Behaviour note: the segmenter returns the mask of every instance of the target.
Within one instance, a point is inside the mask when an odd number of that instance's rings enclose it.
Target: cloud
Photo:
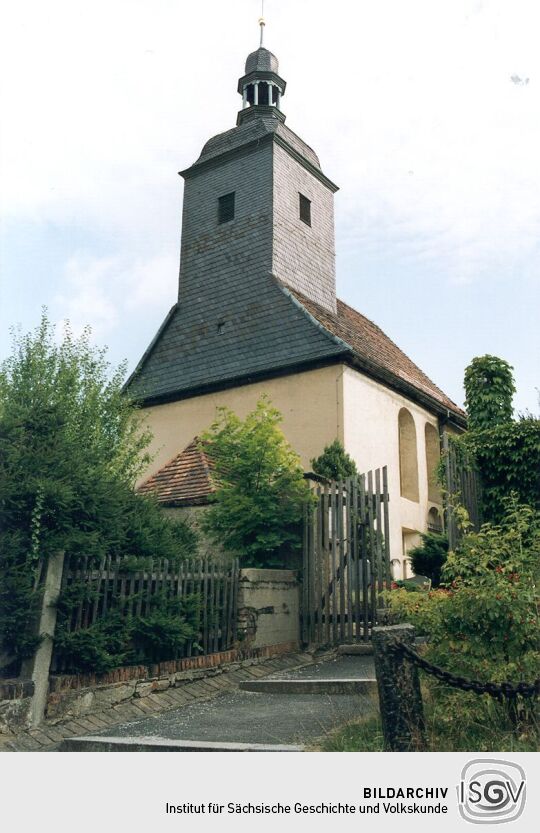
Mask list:
[[[55,308],[65,310],[64,318],[70,321],[74,332],[80,333],[86,325],[91,325],[93,338],[97,341],[107,338],[119,326],[124,327],[141,315],[151,316],[174,303],[177,287],[177,263],[175,258],[158,254],[145,260],[120,255],[96,258],[86,254],[75,254],[67,263],[65,273],[65,288],[54,300]]]
[[[439,333],[442,343],[452,337],[454,324],[464,320],[456,287],[476,298],[475,321],[480,321],[496,285],[505,314],[517,296],[533,306],[538,295],[540,222],[540,111],[533,96],[540,70],[537,3],[532,0],[455,0],[446,4],[429,0],[329,3],[300,1],[268,4],[265,43],[277,53],[287,89],[283,104],[288,126],[315,147],[325,173],[342,187],[335,198],[340,291],[348,286],[347,300],[363,309],[382,273],[388,298],[400,305],[406,300],[401,274],[420,284],[428,274],[453,306],[444,317],[453,327]],[[48,254],[41,234],[33,270],[29,245],[24,269],[39,276],[40,301],[82,325],[87,323],[136,360],[176,295],[182,186],[176,172],[194,162],[207,138],[233,126],[241,102],[235,88],[246,56],[258,43],[257,11],[252,0],[195,4],[173,0],[95,0],[92,4],[62,0],[23,0],[6,5],[0,36],[0,78],[11,80],[2,89],[3,132],[0,138],[1,212],[13,227],[54,227],[67,246],[62,288],[44,274]],[[520,341],[521,328],[504,314],[487,322],[499,332],[506,328],[510,347]],[[25,314],[32,305],[17,298],[17,290],[8,285],[5,302]],[[464,352],[479,331],[469,327]],[[528,363],[533,352],[524,346],[520,355]],[[423,326],[410,309],[411,328]]]

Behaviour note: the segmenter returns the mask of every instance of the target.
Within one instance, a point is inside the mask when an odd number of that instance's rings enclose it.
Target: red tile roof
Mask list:
[[[154,494],[159,502],[165,505],[176,506],[198,505],[207,503],[209,497],[215,490],[212,480],[212,464],[207,455],[199,446],[199,441],[197,436],[185,449],[162,468],[143,483],[137,490],[139,494]]]
[[[397,382],[401,381],[433,400],[463,419],[466,415],[454,402],[423,373],[378,326],[354,309],[338,299],[337,304],[337,316],[298,292],[287,287],[304,308],[327,330],[350,347],[357,358],[364,364],[367,371],[371,368],[374,376],[379,375],[383,381],[392,386],[392,376]]]

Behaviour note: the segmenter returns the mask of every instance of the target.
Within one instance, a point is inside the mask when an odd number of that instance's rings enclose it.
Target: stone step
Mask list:
[[[338,645],[337,651],[338,655],[353,656],[362,656],[373,655],[373,648],[372,643],[368,642],[364,643],[357,643]]]
[[[319,694],[334,695],[347,695],[368,694],[376,689],[376,679],[341,679],[337,678],[323,679],[271,679],[242,681],[238,687],[243,691],[259,693],[303,695]]]
[[[59,746],[58,751],[63,752],[300,752],[304,751],[304,747],[295,745],[283,745],[247,743],[214,742],[183,740],[177,740],[154,737],[139,737],[135,738],[86,736],[65,739]]]

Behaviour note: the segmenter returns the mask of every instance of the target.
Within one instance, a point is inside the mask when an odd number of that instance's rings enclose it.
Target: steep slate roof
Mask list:
[[[170,506],[180,506],[204,504],[208,502],[208,498],[215,490],[212,481],[212,464],[205,452],[200,449],[198,443],[198,438],[194,438],[186,448],[156,473],[146,480],[137,490],[139,494],[153,494],[157,499],[159,503]]]
[[[234,306],[234,319],[222,334],[217,335],[214,328],[197,321],[190,321],[190,311],[180,304],[174,307],[128,383],[131,394],[146,405],[171,400],[287,372],[296,372],[325,364],[343,361],[437,413],[449,412],[464,426],[464,412],[414,364],[378,326],[338,299],[336,315],[274,279],[267,281],[264,293],[245,304],[236,296]]]
[[[329,332],[351,347],[355,357],[365,364],[366,371],[371,370],[373,375],[389,382],[400,380],[420,392],[435,400],[444,408],[464,417],[464,412],[435,385],[378,326],[338,298],[336,315],[291,288],[291,293],[314,318]]]
[[[212,389],[220,389],[228,385],[249,382],[262,375],[273,375],[331,360],[347,352],[348,348],[309,316],[301,305],[270,276],[257,284],[255,293],[247,278],[220,296],[208,298],[204,306],[181,302],[174,306],[127,384],[130,394],[141,403],[148,405],[176,399]],[[220,318],[226,323],[222,331],[217,329],[214,322]]]
[[[280,120],[274,116],[269,115],[246,121],[240,125],[213,137],[204,145],[200,155],[192,167],[195,168],[201,164],[221,155],[226,152],[234,151],[252,142],[274,135],[280,139],[305,158],[316,168],[320,170],[320,163],[317,155],[313,149],[291,130]]]

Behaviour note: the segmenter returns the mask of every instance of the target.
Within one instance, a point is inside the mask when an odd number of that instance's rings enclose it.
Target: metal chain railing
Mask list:
[[[465,691],[471,691],[477,694],[487,694],[497,699],[512,698],[519,696],[527,698],[540,696],[540,677],[531,683],[524,682],[514,683],[507,681],[499,684],[491,682],[481,682],[467,679],[461,676],[455,675],[429,662],[404,643],[397,641],[387,647],[391,651],[402,654],[412,663],[429,674],[449,685]]]

